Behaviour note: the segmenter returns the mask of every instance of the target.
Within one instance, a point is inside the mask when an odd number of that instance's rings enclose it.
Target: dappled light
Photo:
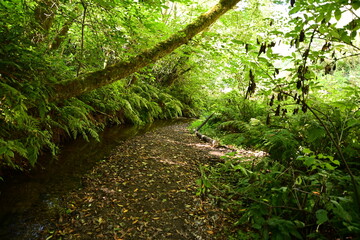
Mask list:
[[[355,0],[188,0],[156,1],[134,0],[5,0],[0,2],[0,201],[0,232],[0,239],[20,240],[25,239],[220,239],[356,239],[360,233],[360,2]]]

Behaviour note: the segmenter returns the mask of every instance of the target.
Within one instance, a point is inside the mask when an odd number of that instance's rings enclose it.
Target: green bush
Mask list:
[[[234,238],[242,236],[250,229],[245,230],[244,226],[250,227],[252,234],[261,239],[326,239],[331,236],[346,237],[357,236],[360,232],[360,210],[354,199],[349,177],[342,171],[338,169],[339,161],[333,160],[330,156],[306,154],[296,159],[302,167],[286,166],[267,158],[256,164],[250,163],[240,158],[224,157],[225,162],[213,167],[204,168],[200,183],[199,194],[206,194],[215,199],[219,199],[222,207],[231,209],[232,217],[239,219],[235,222],[237,233]],[[315,160],[307,160],[310,156]]]

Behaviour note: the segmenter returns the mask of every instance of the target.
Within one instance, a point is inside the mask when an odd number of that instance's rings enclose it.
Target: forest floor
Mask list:
[[[200,176],[199,166],[216,164],[222,155],[230,150],[223,148],[216,148],[209,144],[203,142],[187,130],[188,123],[181,123],[165,127],[137,136],[126,141],[118,147],[110,157],[98,163],[83,179],[81,189],[77,189],[63,198],[66,211],[50,221],[53,228],[44,231],[44,238],[61,239],[157,239],[226,239],[226,230],[230,223],[227,213],[195,195],[198,188],[196,181]]]

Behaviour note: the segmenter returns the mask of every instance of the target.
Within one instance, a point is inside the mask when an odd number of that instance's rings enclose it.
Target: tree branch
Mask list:
[[[81,95],[82,94],[112,83],[128,76],[146,66],[165,56],[189,41],[196,35],[211,25],[221,16],[236,5],[241,0],[221,0],[215,6],[206,13],[201,15],[192,23],[188,25],[183,29],[173,35],[168,39],[159,43],[152,48],[144,51],[134,57],[130,57],[127,61],[123,61],[104,69],[82,75],[76,78],[59,83],[52,86],[55,91],[53,96],[50,97],[50,101],[58,101]]]

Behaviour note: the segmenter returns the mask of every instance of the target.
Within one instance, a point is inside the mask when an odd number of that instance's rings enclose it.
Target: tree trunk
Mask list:
[[[38,23],[40,28],[46,32],[48,32],[50,29],[54,20],[56,11],[57,11],[58,6],[59,2],[58,0],[41,0],[37,2],[39,3],[35,9],[35,18]]]
[[[168,39],[159,43],[152,48],[144,51],[137,55],[126,60],[100,70],[82,75],[74,79],[68,80],[54,85],[54,95],[50,97],[50,100],[57,101],[74,97],[112,83],[128,76],[133,73],[163,57],[175,50],[177,48],[186,43],[196,35],[208,27],[213,23],[221,16],[236,5],[241,0],[220,0],[218,4],[217,4],[207,12],[198,17],[194,22],[186,26],[184,29],[173,35]]]

